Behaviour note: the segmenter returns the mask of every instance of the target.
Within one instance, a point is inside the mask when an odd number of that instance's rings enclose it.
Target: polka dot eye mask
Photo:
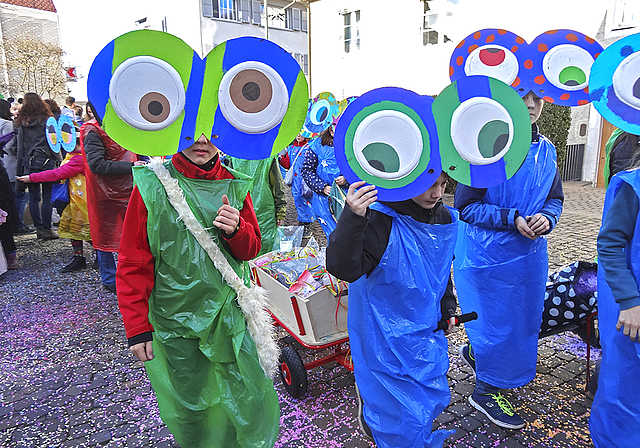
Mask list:
[[[509,31],[498,29],[484,29],[476,32],[468,36],[458,44],[452,55],[449,68],[451,81],[456,81],[464,76],[479,75],[490,76],[516,88],[520,87],[520,65],[518,61],[518,56],[527,45],[524,39]]]
[[[539,35],[527,48],[521,70],[523,81],[535,94],[548,102],[564,106],[577,106],[589,103],[589,78],[591,68],[599,54],[603,51],[601,45],[594,40],[579,32],[568,30],[552,30]]]
[[[605,119],[615,126],[625,131],[636,135],[640,134],[640,34],[635,34],[619,40],[607,47],[598,58],[592,67],[590,79],[590,92],[591,100],[598,111]]]
[[[453,82],[463,76],[482,75],[493,77],[510,85],[522,96],[531,91],[548,102],[566,106],[582,105],[589,103],[589,74],[594,61],[603,50],[595,40],[576,31],[568,30],[551,30],[540,35],[529,45],[525,40],[509,31],[496,29],[485,29],[473,33],[459,43],[452,55],[450,63],[450,77]]]

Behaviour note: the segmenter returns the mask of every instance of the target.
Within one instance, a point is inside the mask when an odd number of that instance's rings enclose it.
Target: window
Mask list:
[[[306,54],[294,53],[293,55],[296,60],[299,64],[302,69],[304,74],[308,76],[308,54]]]
[[[439,43],[451,42],[447,35],[443,34],[442,42],[439,41],[440,33],[435,28],[439,14],[438,10],[434,7],[433,2],[436,0],[424,0],[424,11],[423,34],[423,45],[435,45]]]
[[[359,21],[360,21],[360,10],[352,12],[344,13],[344,49],[345,53],[349,53],[352,49],[359,50],[360,46]]]
[[[219,18],[230,20],[237,20],[237,0],[218,0],[219,4]]]
[[[251,9],[250,0],[202,0],[202,12],[203,16],[213,18],[219,18],[228,20],[249,22],[251,15]],[[260,2],[252,2],[256,4]]]
[[[301,30],[301,21],[302,11],[294,7],[286,9],[286,28],[294,30]]]
[[[307,16],[307,15],[306,11],[301,11],[302,22],[301,25],[301,31],[306,32],[308,31]]]
[[[640,6],[636,0],[619,0],[615,2],[614,11],[614,24],[613,22],[614,29],[622,29],[631,28],[636,26],[640,26]]]

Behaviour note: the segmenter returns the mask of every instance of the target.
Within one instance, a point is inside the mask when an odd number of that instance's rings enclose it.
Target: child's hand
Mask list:
[[[346,198],[347,206],[355,213],[361,216],[365,216],[368,207],[377,200],[377,191],[373,185],[369,185],[363,186],[367,183],[364,181],[359,181],[350,185]]]
[[[335,179],[337,185],[341,186],[345,185],[346,181],[345,177],[341,175],[336,178]]]
[[[532,240],[536,239],[538,235],[536,235],[534,231],[530,229],[526,219],[521,216],[517,216],[515,223],[517,229],[521,235]]]
[[[550,230],[550,224],[548,218],[538,212],[536,215],[526,217],[526,220],[529,227],[537,236],[541,235]]]
[[[24,183],[30,183],[30,179],[29,175],[24,175],[22,176],[18,176],[17,175],[16,180],[20,181]]]
[[[636,342],[640,336],[640,306],[636,306],[634,307],[620,311],[619,318],[615,328],[619,331],[622,329],[624,335],[630,337],[631,341]]]
[[[145,362],[153,359],[154,358],[152,345],[152,341],[145,342],[139,343],[130,347],[131,352],[141,361]]]
[[[213,223],[217,227],[224,231],[226,235],[231,235],[236,229],[239,223],[240,217],[240,211],[230,206],[229,198],[223,194],[222,199],[223,204],[217,211],[217,216]]]
[[[327,196],[329,196],[331,191],[331,187],[330,185],[326,185],[323,190],[323,193]]]

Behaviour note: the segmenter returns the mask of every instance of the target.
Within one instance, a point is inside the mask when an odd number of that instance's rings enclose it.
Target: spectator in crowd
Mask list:
[[[123,222],[130,196],[133,188],[132,167],[136,165],[143,165],[144,161],[138,161],[136,155],[123,148],[110,138],[101,127],[101,121],[90,102],[87,105],[87,112],[91,118],[88,122],[84,123],[80,130],[80,138],[85,167],[84,171],[87,182],[87,202],[92,241],[97,252],[97,257],[102,283],[107,290],[116,293],[115,279],[116,267],[114,254],[118,252],[122,235]]]
[[[52,114],[48,105],[35,93],[26,93],[22,106],[14,122],[16,133],[14,151],[17,159],[16,175],[20,176],[54,169],[58,167],[62,160],[61,154],[53,151],[48,144],[46,136],[46,121]],[[53,184],[49,182],[42,183],[32,183],[28,185],[29,193],[29,210],[35,226],[38,238],[44,240],[58,239],[58,235],[52,228],[52,222],[51,217],[52,213],[51,194]],[[24,191],[24,184],[16,184],[17,191]]]
[[[65,100],[65,104],[62,108],[61,111],[62,115],[64,115],[69,116],[73,121],[75,118],[75,109],[74,111],[75,103],[75,98],[70,96],[68,96]]]

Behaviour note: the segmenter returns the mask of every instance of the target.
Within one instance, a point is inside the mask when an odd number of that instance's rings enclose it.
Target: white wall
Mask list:
[[[311,73],[312,95],[329,90],[339,98],[361,94],[373,88],[391,85],[410,89],[422,94],[436,94],[449,84],[448,66],[451,53],[458,42],[474,31],[485,28],[502,28],[514,32],[530,42],[539,34],[552,29],[563,28],[574,29],[594,37],[602,20],[606,7],[600,0],[537,0],[535,7],[523,1],[503,0],[435,0],[429,3],[432,9],[438,8],[440,12],[435,28],[453,41],[443,44],[422,46],[423,2],[416,0],[323,0],[311,4]],[[360,10],[361,50],[345,54],[343,46],[343,16],[339,13],[344,10],[351,11]]]

